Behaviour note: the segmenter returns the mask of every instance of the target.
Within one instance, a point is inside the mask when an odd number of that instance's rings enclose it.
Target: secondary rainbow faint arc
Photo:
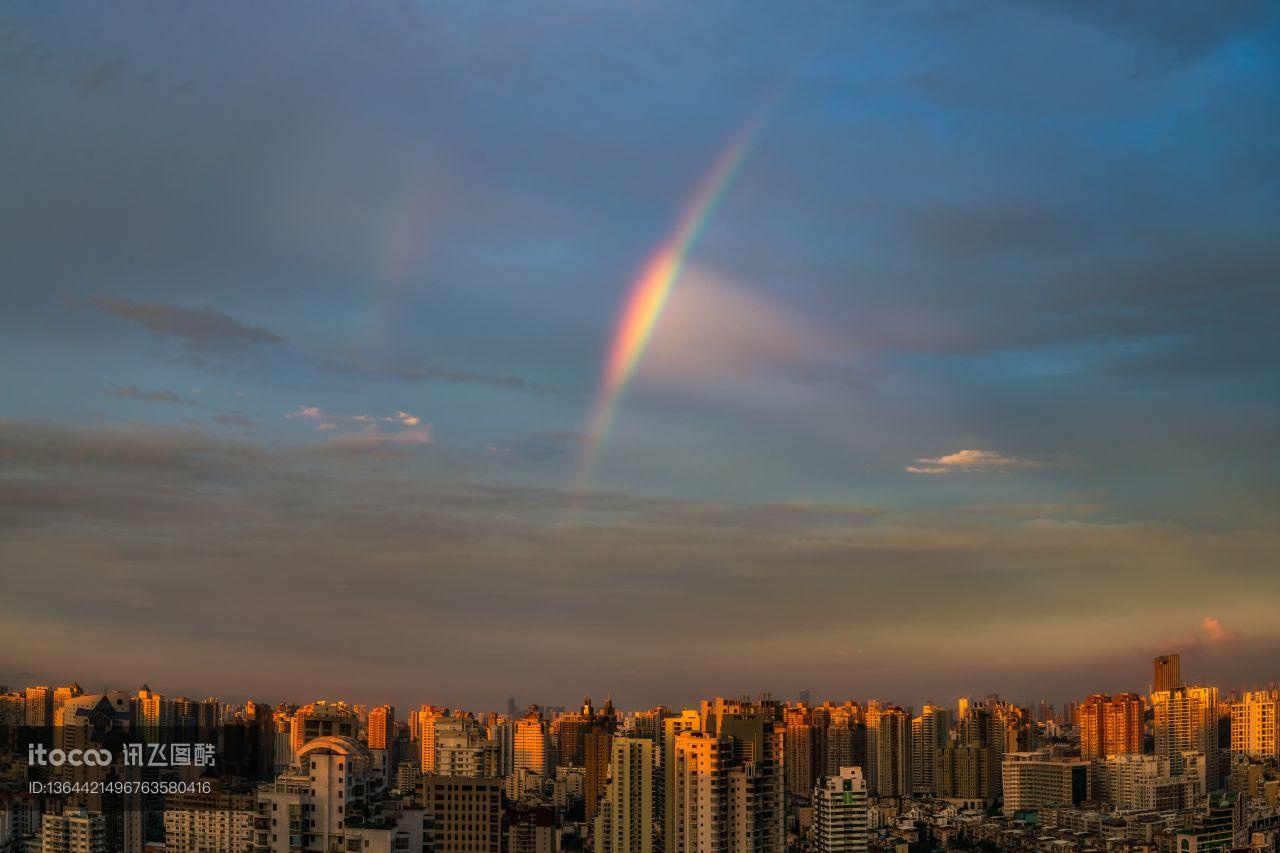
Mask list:
[[[632,286],[620,313],[597,393],[584,432],[586,438],[575,483],[579,489],[586,486],[592,464],[615,418],[619,404],[640,363],[686,260],[719,201],[746,160],[781,97],[780,87],[773,91],[732,136],[682,211],[673,229],[650,257]]]

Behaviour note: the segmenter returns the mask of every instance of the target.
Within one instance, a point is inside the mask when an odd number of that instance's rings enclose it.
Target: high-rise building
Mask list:
[[[47,686],[28,686],[24,693],[24,725],[31,727],[44,727],[53,725],[53,697],[51,688]]]
[[[774,727],[777,706],[764,703],[757,705],[719,699],[703,703],[700,715],[702,731],[685,731],[675,736],[672,761],[667,770],[668,830],[664,848],[671,853],[690,853],[694,851],[731,850],[743,853],[762,853],[784,849],[783,781],[779,757],[780,745]]]
[[[434,720],[433,738],[435,747],[435,759],[433,764],[436,775],[456,777],[496,777],[498,768],[497,743],[489,738],[487,732],[474,717],[459,712],[449,717],[441,717]]]
[[[520,803],[507,810],[504,816],[504,827],[506,840],[505,853],[561,853],[561,832],[558,826],[556,808],[545,804],[532,804]]]
[[[868,702],[863,714],[865,726],[864,732],[865,752],[864,776],[870,792],[879,795],[878,786],[879,779],[878,768],[879,744],[879,730],[880,720],[883,710],[877,701],[873,700]]]
[[[322,737],[336,737],[356,739],[359,729],[359,721],[352,710],[342,702],[330,703],[322,700],[302,706],[295,711],[290,720],[290,742],[291,750],[296,753],[311,740]]]
[[[655,762],[655,744],[646,738],[616,737],[612,741],[608,783],[594,820],[593,836],[597,853],[655,853],[657,840],[654,831],[656,823],[654,772]]]
[[[1153,674],[1152,693],[1163,692],[1174,690],[1183,686],[1180,673],[1180,656],[1176,654],[1156,656],[1153,662]]]
[[[670,853],[673,849],[675,811],[672,778],[677,737],[683,732],[700,731],[702,727],[702,718],[698,710],[684,709],[680,714],[667,717],[662,720],[662,736],[659,747],[659,754],[661,761],[658,783],[659,789],[656,802],[658,812],[658,824],[661,830],[664,850]]]
[[[495,778],[460,778],[426,774],[421,780],[423,805],[435,818],[435,853],[500,853],[502,846],[502,781]]]
[[[674,736],[673,759],[668,770],[667,786],[669,799],[668,832],[666,840],[666,853],[706,853],[728,849],[728,809],[727,772],[732,759],[733,743],[706,732],[696,731],[683,731]]]
[[[219,791],[207,794],[179,794],[166,797],[163,818],[165,833],[165,853],[209,853],[213,851],[229,851],[243,853],[252,849],[257,811],[255,794],[250,791],[242,792]]]
[[[994,748],[976,743],[950,744],[935,751],[935,795],[941,798],[956,801],[967,807],[982,807],[994,801],[1000,792],[1000,780],[999,763],[1002,757]]]
[[[1108,757],[1098,765],[1098,790],[1093,797],[1121,811],[1150,811],[1170,813],[1192,808],[1204,793],[1204,780],[1198,772],[1175,774],[1171,773],[1168,759],[1155,755],[1119,754]]]
[[[1090,794],[1089,780],[1090,762],[1080,758],[1064,759],[1051,757],[1047,750],[1030,752],[1010,752],[1005,755],[1002,768],[1004,809],[1006,815],[1039,810],[1050,806],[1077,805],[1087,800]]]
[[[911,719],[904,709],[891,706],[880,711],[877,728],[876,749],[877,795],[882,796],[910,796],[912,777],[911,764]]]
[[[384,769],[375,762],[373,752],[353,737],[325,735],[308,740],[293,756],[291,766],[274,781],[257,788],[254,853],[331,853],[336,850],[383,851],[428,849],[433,826],[431,815],[422,809],[406,807],[386,793]],[[358,721],[353,712],[350,721]]]
[[[813,793],[813,825],[815,849],[820,853],[865,853],[868,846],[868,826],[867,787],[860,767],[841,767],[837,774],[828,776],[819,782]]]
[[[1170,690],[1154,692],[1151,697],[1154,714],[1155,754],[1169,760],[1172,773],[1182,773],[1186,766],[1187,753],[1200,753],[1205,766],[1207,791],[1218,789],[1218,692],[1216,687],[1185,686]]]
[[[1086,759],[1099,759],[1114,755],[1141,753],[1143,739],[1142,700],[1137,694],[1124,693],[1113,696],[1098,694],[1089,696],[1079,707],[1080,744],[1081,756]]]
[[[390,705],[381,705],[371,710],[368,715],[367,730],[367,742],[370,749],[383,750],[389,750],[394,740],[395,734],[395,714],[394,707]]]
[[[1230,751],[1233,756],[1241,755],[1260,760],[1280,759],[1280,691],[1270,690],[1245,692],[1239,699],[1231,704],[1230,721]]]
[[[589,823],[595,819],[601,796],[604,794],[610,768],[612,735],[603,728],[586,732],[583,742],[584,774],[584,806],[585,820]]]
[[[589,697],[584,700],[581,711],[561,715],[552,723],[552,733],[557,744],[556,757],[556,766],[585,767],[584,739],[587,733],[596,729],[599,723]]]
[[[546,725],[536,707],[531,707],[525,717],[516,723],[514,735],[514,771],[524,770],[543,778],[548,775],[550,745]]]
[[[421,769],[424,775],[435,773],[437,752],[436,747],[436,726],[438,721],[448,716],[449,712],[447,708],[431,705],[423,705],[416,715],[416,727],[418,734]]]
[[[817,776],[814,760],[815,754],[815,730],[810,709],[802,707],[788,710],[785,716],[785,729],[783,735],[783,766],[785,778],[785,791],[789,800],[800,797],[807,798],[811,795]]]
[[[935,794],[935,757],[937,751],[946,745],[950,732],[949,714],[947,709],[926,703],[923,707],[920,715],[911,720],[911,790],[913,794],[928,796]]]
[[[108,839],[104,816],[81,808],[69,808],[60,813],[44,813],[41,824],[40,852],[45,853],[108,853]]]

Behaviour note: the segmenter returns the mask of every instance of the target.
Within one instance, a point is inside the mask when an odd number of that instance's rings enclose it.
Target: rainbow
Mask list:
[[[576,483],[579,490],[586,486],[592,463],[611,426],[625,390],[637,370],[675,284],[691,251],[735,175],[746,160],[780,98],[781,92],[774,90],[730,138],[678,218],[674,228],[652,254],[633,283],[619,316],[596,396],[584,430],[585,437]]]

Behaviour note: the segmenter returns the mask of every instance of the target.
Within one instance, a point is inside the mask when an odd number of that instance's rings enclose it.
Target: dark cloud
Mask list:
[[[94,297],[93,303],[106,314],[135,322],[156,333],[176,337],[196,346],[207,345],[281,343],[285,341],[284,337],[260,326],[243,323],[224,313],[208,308],[184,308],[157,302],[143,302],[120,298]]]
[[[1157,46],[1171,59],[1180,62],[1191,61],[1216,48],[1229,39],[1264,27],[1276,19],[1276,6],[1266,0],[1225,0],[1221,2],[1203,3],[1192,0],[1141,0],[1120,4],[1099,0],[1014,0],[1019,3],[1072,18],[1088,26],[1097,27],[1125,39]]]
[[[119,386],[111,388],[110,393],[115,396],[144,402],[173,404],[205,409],[205,403],[195,399],[184,397],[173,391],[165,390],[146,391],[133,386]]]

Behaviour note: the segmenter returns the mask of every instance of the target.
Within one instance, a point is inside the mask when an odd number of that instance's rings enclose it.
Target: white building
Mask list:
[[[594,822],[595,850],[599,853],[655,853],[654,829],[655,825],[654,780],[655,748],[652,739],[618,737],[613,739],[609,767],[609,780]]]
[[[241,853],[252,849],[257,808],[256,797],[252,794],[217,793],[204,795],[198,794],[172,796],[166,799],[164,817],[166,853],[206,853],[210,851],[226,851],[230,853]]]
[[[860,767],[840,767],[838,773],[820,780],[813,793],[813,825],[815,848],[819,853],[863,853],[867,850],[868,830],[867,786]]]
[[[385,795],[385,774],[368,748],[348,736],[323,736],[308,741],[296,754],[295,762],[288,772],[257,790],[258,817],[255,826],[254,853],[291,853],[342,850],[356,850],[367,853],[428,849],[435,823],[423,809],[404,809]]]
[[[1035,811],[1049,806],[1078,805],[1089,798],[1089,776],[1090,762],[1082,759],[1052,759],[1046,750],[1006,753],[1002,764],[1002,781],[1005,815],[1011,815],[1021,812]]]
[[[108,844],[105,823],[101,814],[79,809],[68,809],[60,814],[47,813],[43,816],[40,853],[108,853]]]
[[[1119,811],[1142,811],[1173,812],[1190,808],[1204,794],[1205,781],[1202,773],[1203,763],[1192,757],[1184,758],[1184,773],[1172,774],[1169,760],[1159,755],[1123,754],[1109,757],[1099,765],[1098,779],[1100,787],[1099,797]],[[1191,773],[1185,769],[1189,764]]]

